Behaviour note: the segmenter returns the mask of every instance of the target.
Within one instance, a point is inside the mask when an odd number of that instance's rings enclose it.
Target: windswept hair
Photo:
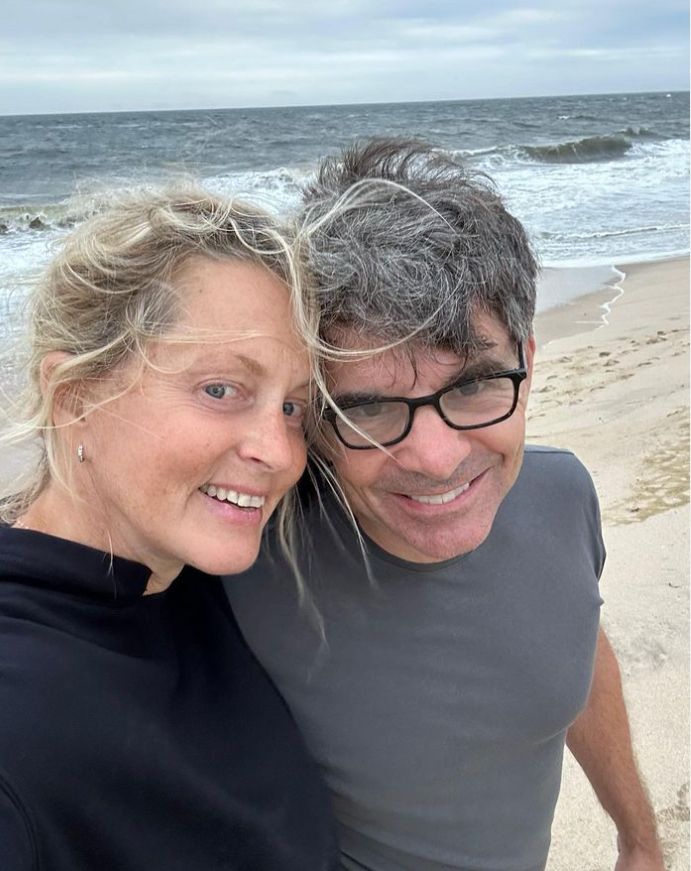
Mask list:
[[[103,210],[93,215],[67,237],[29,298],[29,336],[26,366],[29,381],[25,393],[10,411],[1,441],[8,446],[28,442],[38,446],[38,459],[20,484],[9,485],[0,496],[0,521],[12,524],[41,493],[52,478],[65,482],[57,433],[53,423],[56,397],[89,381],[108,381],[108,376],[131,359],[147,364],[147,346],[154,340],[166,339],[174,331],[182,302],[174,277],[189,258],[198,256],[256,264],[276,274],[287,286],[299,334],[312,335],[316,330],[316,312],[303,281],[293,235],[262,210],[243,202],[217,197],[191,184],[154,190],[136,190],[114,196]],[[41,362],[51,352],[66,352],[65,360],[53,368],[49,384],[41,384]],[[280,534],[289,538],[289,510],[284,502],[279,520]]]
[[[442,347],[464,356],[478,345],[472,322],[479,312],[495,314],[515,340],[524,340],[531,332],[535,303],[537,264],[522,224],[507,211],[488,177],[471,173],[452,155],[419,140],[380,138],[358,143],[320,164],[315,181],[305,189],[301,225],[308,239],[309,263],[317,287],[321,314],[321,336],[332,343],[343,326],[374,338],[379,346],[412,338],[426,348]]]

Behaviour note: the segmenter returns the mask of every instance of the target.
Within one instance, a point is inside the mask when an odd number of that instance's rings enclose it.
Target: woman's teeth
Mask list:
[[[424,504],[436,505],[437,504],[444,504],[452,501],[469,488],[470,483],[465,483],[459,487],[442,494],[434,495],[409,495],[409,498],[417,502]]]
[[[220,501],[226,501],[244,508],[259,508],[263,506],[265,502],[265,497],[252,495],[243,493],[211,484],[206,484],[199,488],[205,494]]]

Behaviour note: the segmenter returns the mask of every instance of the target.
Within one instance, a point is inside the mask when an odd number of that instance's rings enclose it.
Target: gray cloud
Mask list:
[[[557,6],[550,0],[527,0],[523,5],[494,0],[480,4],[453,0],[336,0],[318,5],[307,0],[206,0],[194,3],[189,0],[111,0],[103,5],[85,0],[35,0],[6,9],[0,39],[0,112],[89,111],[116,109],[267,105],[488,97],[560,93],[675,89],[688,87],[688,12],[680,0],[662,0],[653,7],[641,0],[566,0]]]

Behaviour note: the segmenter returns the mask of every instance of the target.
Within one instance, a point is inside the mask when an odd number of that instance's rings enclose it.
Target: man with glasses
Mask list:
[[[291,588],[289,567],[274,542],[249,574],[228,580],[229,597],[247,639],[282,691],[331,787],[340,827],[343,868],[377,871],[543,870],[546,862],[566,740],[619,830],[619,871],[663,871],[654,818],[634,763],[616,659],[600,627],[598,581],[605,559],[596,497],[588,473],[570,452],[524,446],[525,416],[535,350],[532,328],[537,267],[523,229],[485,179],[472,177],[452,156],[418,143],[376,139],[324,161],[305,195],[302,225],[309,233],[309,261],[319,291],[322,338],[333,350],[323,372],[324,405],[319,430],[316,492],[305,496],[299,567],[308,593],[299,598]]]

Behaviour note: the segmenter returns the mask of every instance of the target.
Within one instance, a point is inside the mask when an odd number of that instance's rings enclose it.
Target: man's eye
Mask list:
[[[452,392],[464,397],[469,397],[474,396],[483,390],[485,383],[481,380],[475,380],[458,385]]]
[[[367,403],[346,409],[344,412],[347,417],[355,422],[359,420],[364,420],[382,417],[386,415],[389,410],[386,403]]]
[[[204,387],[204,390],[211,398],[221,400],[237,394],[237,388],[231,384],[225,383],[212,383]]]
[[[448,411],[452,410],[457,407],[460,409],[467,407],[469,403],[483,400],[485,396],[485,382],[478,380],[460,384],[443,394],[442,401],[444,408]]]

